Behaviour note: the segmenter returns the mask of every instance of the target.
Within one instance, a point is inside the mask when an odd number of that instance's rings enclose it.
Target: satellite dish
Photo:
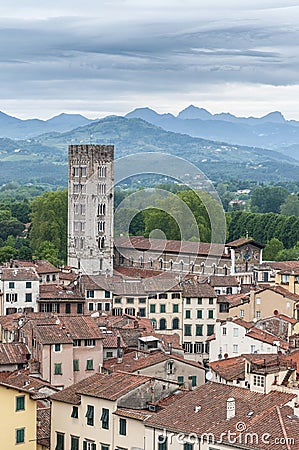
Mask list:
[[[213,377],[213,375],[211,371],[210,371],[206,373],[206,380],[211,381]]]
[[[228,354],[226,352],[224,355],[225,360],[226,359],[228,358]]]
[[[61,324],[60,323],[60,320],[58,318],[55,323],[57,325]]]

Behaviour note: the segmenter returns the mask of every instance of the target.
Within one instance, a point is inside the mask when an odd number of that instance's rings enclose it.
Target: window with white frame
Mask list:
[[[253,385],[259,387],[264,387],[264,385],[265,381],[264,376],[258,375],[254,375],[253,380]]]
[[[238,353],[238,344],[234,344],[233,347],[233,353]]]

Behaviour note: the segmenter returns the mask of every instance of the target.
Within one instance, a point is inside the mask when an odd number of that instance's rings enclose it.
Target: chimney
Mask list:
[[[226,406],[227,414],[227,420],[228,420],[235,417],[235,399],[232,397],[231,397],[227,399],[227,408]]]
[[[121,338],[119,334],[117,337],[117,362],[120,363],[122,362],[122,353],[120,343]]]
[[[169,353],[172,354],[172,343],[170,343],[172,342],[168,343]]]

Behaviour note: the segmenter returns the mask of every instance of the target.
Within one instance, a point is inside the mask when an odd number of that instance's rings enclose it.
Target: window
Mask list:
[[[202,298],[198,298],[197,303],[200,305],[202,305]]]
[[[21,411],[25,410],[25,395],[21,395],[23,396],[17,396],[16,399],[16,411]]]
[[[222,335],[224,335],[224,337],[227,333],[227,329],[228,328],[224,327],[222,329]]]
[[[193,450],[193,444],[189,443],[184,443],[184,450]]]
[[[71,449],[69,450],[79,450],[79,438],[74,436],[71,436]]]
[[[177,304],[173,304],[173,313],[178,313],[179,311],[179,305]]]
[[[78,347],[81,346],[81,339],[74,339],[73,344],[74,347]]]
[[[155,304],[151,304],[150,307],[150,313],[155,313],[156,311],[156,305]]]
[[[56,445],[55,450],[64,450],[65,446],[64,448],[64,434],[59,432],[57,432],[56,435]]]
[[[86,370],[93,370],[93,359],[88,359],[86,362]]]
[[[254,353],[255,351],[255,345],[251,345],[251,353]]]
[[[134,302],[134,298],[127,298],[126,302],[128,303],[126,304],[133,304]]]
[[[161,304],[160,307],[160,313],[165,313],[166,311],[166,305],[165,304]]]
[[[54,351],[56,352],[60,352],[61,350],[61,344],[54,344]]]
[[[78,416],[78,406],[73,406],[72,409],[71,417],[74,418],[76,418],[77,420]]]
[[[101,444],[101,450],[109,450],[109,445]]]
[[[178,318],[174,318],[172,321],[172,329],[175,330],[179,329],[179,320]]]
[[[94,298],[94,290],[87,290],[86,296],[88,297],[86,298]]]
[[[212,319],[214,315],[214,311],[212,310],[208,310],[208,318],[211,319]]]
[[[57,375],[62,375],[62,363],[55,363],[54,366],[54,374]]]
[[[87,411],[85,416],[87,420],[87,425],[93,426],[94,424],[94,406],[90,405],[87,405]]]
[[[78,359],[74,359],[73,362],[73,371],[79,371],[79,361]]]
[[[110,311],[110,303],[105,303],[105,311]]]
[[[202,310],[197,310],[197,317],[198,319],[202,319]]]
[[[158,436],[158,450],[167,450],[167,437],[162,435]]]
[[[167,299],[167,293],[162,293],[160,294],[159,295],[159,299]]]
[[[18,428],[20,429],[16,429],[16,444],[24,443],[25,441],[25,428]]]
[[[233,335],[234,337],[238,337],[238,330],[239,332],[238,328],[233,328]]]
[[[100,166],[99,165],[98,174],[99,178],[104,178],[106,177],[107,167],[104,165]]]
[[[144,304],[146,303],[146,298],[139,298],[139,303]]]
[[[88,309],[89,311],[93,311],[94,307],[94,304],[92,303],[88,303]]]
[[[166,330],[166,319],[162,318],[161,320],[160,318],[159,325],[159,329],[162,330]]]
[[[212,305],[214,304],[214,299],[213,298],[209,298],[209,304]]]
[[[182,385],[184,384],[184,376],[178,376],[178,378],[177,379],[179,384]]]
[[[77,312],[78,314],[82,314],[83,312],[83,304],[82,303],[78,303],[77,306]]]
[[[260,387],[264,387],[264,377],[260,375],[254,375],[253,380],[254,387],[255,386]]]
[[[238,344],[234,344],[233,347],[233,353],[238,353]]]
[[[126,433],[126,428],[127,422],[126,424],[126,419],[120,418],[119,421],[119,433],[120,435],[124,435],[125,437]]]
[[[229,304],[227,303],[220,303],[219,306],[219,312],[221,313],[225,313],[229,311]]]
[[[103,408],[102,407],[102,412],[101,419],[100,419],[102,423],[102,428],[105,429],[109,429],[109,409]]]
[[[65,306],[65,312],[66,314],[70,314],[71,312],[71,306],[68,302]]]
[[[108,358],[112,358],[113,356],[113,352],[111,351],[107,351],[106,354],[107,359]]]
[[[202,336],[203,334],[203,325],[196,324],[196,336]]]
[[[191,310],[186,310],[185,313],[185,317],[186,319],[190,319],[191,317]]]
[[[179,292],[177,293],[172,293],[171,296],[172,299],[180,299],[180,293]]]
[[[260,311],[256,311],[256,318],[259,319],[260,319],[261,315],[261,312]]]
[[[191,325],[186,325],[185,323],[184,330],[184,335],[187,336],[191,336]]]
[[[95,346],[95,339],[85,339],[85,346],[90,346],[88,347]]]
[[[114,301],[115,304],[120,304],[122,302],[121,298],[115,298]]]
[[[210,336],[214,333],[214,325],[207,325],[207,335]]]
[[[30,282],[26,282],[26,289],[30,289],[32,287],[32,283]]]
[[[139,316],[141,317],[145,317],[146,315],[146,309],[144,308],[139,308]]]
[[[14,289],[15,287],[15,283],[13,282],[9,282],[9,289]]]
[[[244,317],[245,313],[245,311],[244,310],[240,310],[240,317]]]
[[[91,441],[83,441],[83,450],[96,450],[96,443]]]
[[[169,361],[168,363],[167,361],[167,374],[173,374],[174,372],[174,365],[173,361]]]
[[[186,299],[186,304],[189,304],[187,305],[191,304],[191,299],[192,298],[188,297]]]

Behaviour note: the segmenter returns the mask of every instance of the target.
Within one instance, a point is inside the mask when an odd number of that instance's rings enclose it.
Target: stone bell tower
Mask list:
[[[113,271],[113,218],[114,196],[114,145],[105,145],[90,144],[86,145],[70,145],[68,151],[68,265],[80,270],[84,274],[92,275],[101,274],[112,275]]]

